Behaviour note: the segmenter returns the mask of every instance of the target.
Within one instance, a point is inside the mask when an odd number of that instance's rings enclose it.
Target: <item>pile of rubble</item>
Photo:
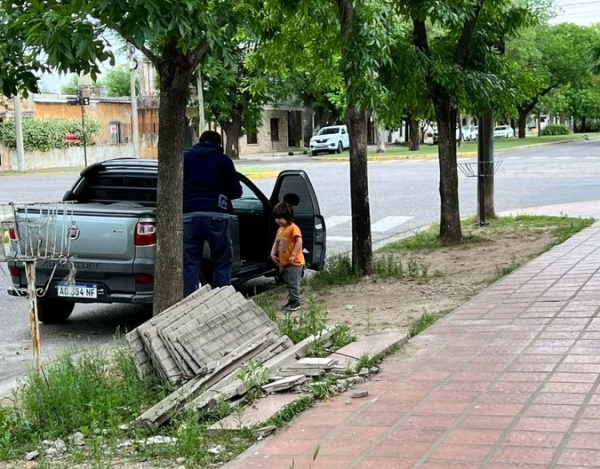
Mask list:
[[[337,327],[329,327],[295,345],[287,336],[281,334],[276,324],[251,300],[246,299],[232,287],[212,289],[206,285],[196,292],[126,335],[127,341],[133,353],[135,365],[141,377],[153,371],[166,383],[179,387],[171,394],[138,417],[135,423],[147,425],[158,425],[168,422],[176,411],[190,411],[198,413],[208,408],[213,408],[223,401],[240,403],[247,392],[249,383],[242,380],[240,372],[251,363],[261,368],[271,381],[261,388],[268,394],[300,387],[307,379],[318,377],[327,372],[337,371],[342,374],[355,365],[362,352],[352,343],[347,351],[340,350],[326,358],[305,357],[315,342],[326,342],[335,332]],[[275,398],[270,402],[276,402],[274,412],[299,398],[298,393]],[[406,338],[401,336],[388,334],[383,339],[386,349]],[[367,343],[362,350],[374,351],[374,344]],[[226,423],[219,423],[220,428],[227,428]]]

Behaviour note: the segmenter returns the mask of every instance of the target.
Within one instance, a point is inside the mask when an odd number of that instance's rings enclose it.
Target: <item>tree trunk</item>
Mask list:
[[[305,105],[303,115],[303,146],[308,149],[310,145],[310,139],[313,135],[313,117],[314,111],[309,107]]]
[[[351,0],[337,0],[340,23],[342,71],[344,69],[344,80],[346,87],[346,118],[350,141],[350,180],[352,223],[352,266],[355,273],[363,275],[369,275],[373,273],[373,262],[368,184],[367,144],[368,122],[367,110],[359,104],[362,90],[357,89],[357,74],[371,75],[370,71],[363,68],[356,56],[356,42],[360,42],[360,29],[355,26],[355,2]]]
[[[463,239],[460,219],[458,185],[457,161],[456,130],[457,109],[452,107],[450,96],[437,86],[433,85],[432,95],[437,119],[439,138],[438,150],[439,154],[440,184],[439,189],[441,201],[440,230],[440,238],[445,245],[455,245],[463,243]]]
[[[182,299],[183,293],[183,227],[182,220],[183,162],[182,158],[185,120],[191,82],[195,66],[183,58],[180,53],[170,51],[166,48],[164,58],[159,66],[160,84],[158,159],[157,218],[157,235],[156,258],[154,277],[154,297],[153,314],[156,315]]]
[[[242,117],[236,114],[232,117],[231,121],[221,122],[220,125],[223,129],[226,136],[224,148],[226,154],[233,160],[239,160],[240,157],[239,152],[239,142],[242,131]]]
[[[517,108],[518,112],[518,138],[525,138],[526,136],[527,124],[527,117],[529,113],[529,111],[520,107]]]
[[[377,128],[377,147],[376,152],[379,153],[385,153],[386,149],[386,140],[387,134],[386,130],[378,125]]]
[[[409,128],[408,138],[409,146],[409,151],[419,151],[420,136],[420,132],[419,128],[418,121],[411,117],[413,116],[407,116],[407,120]]]
[[[352,261],[353,271],[362,275],[371,275],[373,271],[373,262],[371,233],[370,210],[368,191],[367,137],[367,127],[368,117],[366,112],[350,106],[347,112],[347,125],[349,130],[350,144],[350,184],[352,219]]]

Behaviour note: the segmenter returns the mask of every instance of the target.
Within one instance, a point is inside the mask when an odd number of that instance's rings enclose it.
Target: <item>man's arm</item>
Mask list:
[[[230,176],[230,184],[229,193],[227,194],[230,199],[236,199],[242,197],[243,191],[238,174],[236,170],[232,160],[228,157],[227,158],[229,162]]]

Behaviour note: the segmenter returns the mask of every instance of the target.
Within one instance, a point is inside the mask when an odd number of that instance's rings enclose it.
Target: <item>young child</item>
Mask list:
[[[302,236],[300,229],[294,222],[294,212],[292,206],[284,202],[280,202],[274,207],[273,212],[276,224],[279,226],[271,251],[271,260],[279,266],[288,289],[288,301],[282,308],[287,311],[295,311],[300,309],[300,285],[302,277],[304,262]]]

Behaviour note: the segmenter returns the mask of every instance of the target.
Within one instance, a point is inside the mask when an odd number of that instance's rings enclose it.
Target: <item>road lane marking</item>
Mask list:
[[[351,216],[332,216],[325,219],[326,228],[329,229],[334,227],[348,222],[352,220]]]
[[[411,216],[388,216],[372,224],[371,225],[371,232],[383,232],[391,230],[396,227],[402,224],[407,222],[413,218],[415,218]]]

